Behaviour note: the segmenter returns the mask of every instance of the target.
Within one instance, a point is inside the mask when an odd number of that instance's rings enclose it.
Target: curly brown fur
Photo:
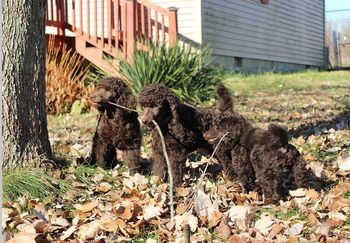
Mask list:
[[[184,171],[186,158],[189,153],[201,148],[205,148],[211,151],[211,146],[205,141],[199,129],[199,121],[210,124],[205,120],[210,118],[210,116],[205,117],[200,110],[180,102],[177,96],[164,85],[157,84],[153,84],[144,87],[139,96],[139,102],[143,110],[142,123],[151,129],[152,141],[152,150],[153,170],[154,174],[160,176],[164,181],[167,177],[166,161],[163,154],[161,141],[158,132],[154,127],[152,120],[157,122],[161,129],[165,142],[174,177],[174,183],[177,184],[181,182]]]
[[[131,170],[131,173],[140,168],[140,157],[141,135],[140,126],[137,112],[132,111],[121,108],[109,103],[110,102],[132,109],[135,109],[137,103],[135,98],[125,82],[117,77],[109,77],[104,79],[103,79],[98,83],[95,91],[91,97],[93,103],[99,111],[100,115],[94,136],[90,161],[92,164],[96,164],[100,166],[113,167],[117,163],[116,154],[116,149],[121,150],[122,158],[125,163]]]
[[[274,124],[269,125],[268,129],[266,130],[253,127],[249,122],[240,115],[236,113],[228,106],[223,102],[223,109],[218,109],[224,112],[216,113],[210,128],[203,134],[206,140],[215,145],[226,132],[230,133],[225,137],[216,154],[218,159],[223,165],[228,177],[240,180],[247,190],[258,190],[261,188],[266,198],[266,202],[272,202],[278,200],[283,193],[281,186],[286,174],[293,172],[296,184],[300,187],[308,186],[306,165],[304,160],[301,155],[295,147],[288,143],[288,135],[285,129]]]
[[[233,111],[233,103],[231,95],[229,91],[223,84],[219,84],[216,89],[218,96],[218,107],[219,111],[223,112],[226,111]]]

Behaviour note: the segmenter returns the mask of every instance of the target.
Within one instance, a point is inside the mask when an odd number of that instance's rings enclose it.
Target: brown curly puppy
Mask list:
[[[232,102],[228,90],[222,86],[218,86],[218,92],[226,102],[222,103],[219,108],[220,112],[214,116],[213,121],[209,128],[206,132],[202,131],[206,140],[215,145],[219,142],[220,138],[227,132],[230,132],[223,140],[218,149],[216,155],[218,159],[223,165],[228,177],[240,180],[247,190],[262,190],[265,196],[267,203],[277,201],[284,192],[281,186],[282,182],[293,171],[296,184],[300,187],[308,186],[306,165],[304,160],[301,155],[295,147],[288,143],[288,136],[286,131],[277,125],[271,124],[267,130],[253,127],[249,122],[240,115],[234,112],[232,108]]]
[[[162,132],[171,164],[171,168],[174,176],[174,184],[181,182],[185,167],[186,158],[189,153],[201,148],[211,150],[211,146],[205,141],[202,134],[199,129],[199,122],[201,119],[204,124],[205,116],[200,110],[180,102],[177,96],[164,85],[157,84],[153,84],[144,87],[139,96],[139,102],[143,110],[142,123],[151,129],[152,141],[151,148],[152,146],[153,173],[164,180],[167,179],[167,165],[163,153],[160,136],[152,121],[155,120],[159,126]]]
[[[135,109],[137,103],[135,98],[125,82],[117,77],[108,77],[99,81],[95,91],[91,97],[93,104],[98,110],[100,115],[94,136],[90,160],[91,164],[96,164],[100,166],[113,167],[115,166],[117,161],[116,156],[116,149],[121,150],[122,154],[122,159],[132,172],[138,170],[140,166],[140,157],[141,137],[140,124],[138,120],[138,113],[134,111],[118,107],[110,103],[111,102],[130,109]]]

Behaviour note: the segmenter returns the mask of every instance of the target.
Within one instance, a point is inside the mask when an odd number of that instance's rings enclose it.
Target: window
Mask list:
[[[242,57],[234,57],[234,66],[237,67],[242,67]]]

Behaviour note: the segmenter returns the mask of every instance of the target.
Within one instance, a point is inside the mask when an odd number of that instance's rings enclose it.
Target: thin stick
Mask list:
[[[201,175],[200,179],[197,185],[195,190],[192,192],[188,198],[190,198],[197,193],[203,181],[207,170],[209,165],[209,162],[210,164],[219,146],[223,140],[225,136],[227,136],[229,133],[230,132],[226,132],[220,139],[213,152],[209,159],[203,172]]]
[[[122,106],[112,102],[108,102],[108,103],[120,108],[134,112],[136,112],[137,114],[138,111],[134,109],[128,108],[124,106]]]
[[[184,243],[190,243],[190,232],[191,234],[190,228],[188,223],[189,222],[185,223],[183,229],[184,227]]]
[[[159,126],[155,120],[152,120],[153,123],[156,127],[161,138],[161,141],[163,149],[164,156],[167,164],[168,169],[169,181],[170,184],[169,189],[170,201],[169,203],[171,216],[171,220],[172,222],[175,214],[174,208],[173,193],[173,175],[169,158],[167,153],[165,144],[164,137],[161,130]]]

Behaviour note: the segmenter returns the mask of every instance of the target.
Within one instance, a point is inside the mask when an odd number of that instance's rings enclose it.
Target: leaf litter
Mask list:
[[[82,121],[98,119],[96,113],[91,113],[78,117],[67,115],[56,122],[54,117],[49,117],[51,143],[56,153],[74,162],[61,170],[72,186],[62,198],[53,198],[47,201],[23,197],[13,202],[4,202],[2,210],[3,239],[9,242],[121,242],[129,241],[149,242],[184,242],[185,228],[189,228],[192,242],[350,242],[350,129],[350,115],[348,107],[338,105],[338,99],[350,105],[350,97],[345,94],[318,94],[298,92],[267,96],[258,94],[254,97],[240,97],[235,109],[258,126],[263,128],[272,122],[288,127],[292,142],[303,155],[314,176],[315,189],[298,189],[290,192],[287,200],[274,205],[263,205],[255,192],[246,193],[238,182],[228,181],[222,173],[217,179],[206,175],[196,195],[192,193],[197,186],[199,177],[187,175],[186,184],[175,190],[175,203],[176,215],[173,222],[170,221],[168,185],[155,176],[131,175],[121,166],[108,171],[98,168],[84,175],[84,181],[78,180],[76,172],[78,166],[74,161],[82,157],[86,157],[91,147],[91,140],[95,124],[91,122],[82,126]],[[198,161],[188,161],[198,170],[206,159],[201,157]],[[146,144],[143,148],[143,157],[147,157],[149,150]],[[320,182],[327,181],[326,185]]]

